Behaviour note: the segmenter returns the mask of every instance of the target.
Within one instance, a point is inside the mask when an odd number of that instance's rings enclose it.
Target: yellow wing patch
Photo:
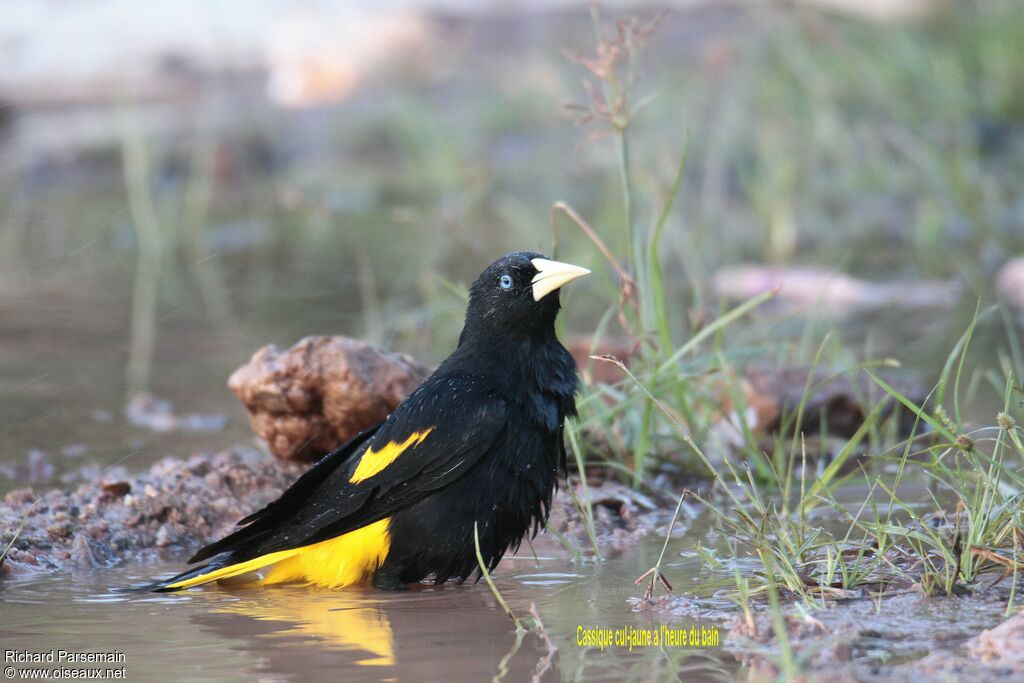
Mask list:
[[[389,442],[379,450],[368,449],[362,457],[355,471],[350,479],[350,483],[357,483],[373,476],[385,469],[405,451],[418,445],[435,429],[432,427],[424,431],[412,433],[403,443]]]

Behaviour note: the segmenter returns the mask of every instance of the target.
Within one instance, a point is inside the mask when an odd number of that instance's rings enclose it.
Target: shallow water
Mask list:
[[[123,588],[181,568],[176,563],[25,577],[0,584],[3,619],[0,636],[6,650],[123,651],[129,680],[219,680],[257,677],[263,680],[414,680],[480,681],[499,676],[511,681],[527,679],[543,666],[549,651],[541,637],[528,633],[519,644],[513,627],[485,583],[420,588],[391,594],[367,588],[331,591],[292,586],[263,589],[241,585],[212,587],[169,595],[126,593]],[[686,680],[730,680],[738,665],[734,657],[720,648],[583,648],[577,645],[578,627],[651,629],[659,626],[719,628],[720,637],[729,602],[711,597],[694,599],[692,615],[661,617],[633,609],[633,579],[652,563],[660,547],[660,539],[651,538],[634,552],[596,564],[577,566],[548,538],[535,544],[541,566],[529,555],[503,560],[495,576],[496,585],[517,616],[526,618],[533,603],[557,651],[541,680],[571,679],[585,674],[589,680],[675,680],[677,670],[686,670]]]

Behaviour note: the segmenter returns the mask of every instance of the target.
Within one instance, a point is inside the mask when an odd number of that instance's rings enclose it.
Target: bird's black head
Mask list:
[[[504,339],[512,342],[554,334],[554,322],[559,309],[559,289],[568,282],[590,272],[585,268],[549,260],[537,253],[517,252],[499,258],[486,269],[471,287],[465,325],[459,344],[469,339],[484,341],[500,341]]]

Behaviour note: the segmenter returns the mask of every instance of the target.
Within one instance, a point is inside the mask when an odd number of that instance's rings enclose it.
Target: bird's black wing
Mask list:
[[[270,517],[276,510],[287,510],[289,506],[304,499],[310,494],[336,469],[360,449],[367,440],[375,434],[383,423],[378,424],[359,433],[344,444],[320,459],[304,473],[278,498],[262,509],[238,521],[238,526],[245,526],[258,519]]]
[[[229,551],[234,562],[326,540],[383,519],[457,480],[473,466],[505,432],[507,413],[505,401],[475,378],[460,376],[435,376],[428,379],[381,424],[326,457],[267,507],[242,521],[248,525],[199,551],[189,562],[196,562]]]
[[[244,528],[204,547],[189,559],[189,563],[199,562],[219,554],[235,548],[239,542],[269,526],[276,520],[286,518],[293,509],[317,490],[332,473],[349,461],[353,455],[363,449],[366,443],[382,426],[381,422],[357,435],[333,451],[324,456],[299,477],[282,495],[261,509],[240,520],[237,524]]]

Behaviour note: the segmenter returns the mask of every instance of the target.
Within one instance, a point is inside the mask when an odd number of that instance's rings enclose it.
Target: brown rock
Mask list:
[[[159,528],[156,534],[155,545],[158,547],[165,547],[171,544],[173,533],[167,524],[163,524]]]
[[[305,337],[289,350],[282,352],[272,345],[264,347],[255,353],[249,363],[234,372],[227,384],[248,409],[253,430],[265,440],[272,453],[281,460],[313,461],[358,433],[382,420],[414,389],[427,377],[428,370],[408,356],[385,351],[360,341],[339,337]]]
[[[602,340],[595,344],[593,337],[573,337],[567,344],[567,348],[573,356],[586,384],[591,385],[597,383],[614,384],[622,380],[626,377],[620,368],[611,363],[590,359],[592,355],[596,356],[611,355],[621,361],[628,367],[631,356],[634,350],[629,343]]]
[[[112,498],[122,498],[132,490],[128,482],[120,481],[100,484],[103,490],[103,491]]]
[[[95,551],[91,542],[87,536],[83,534],[76,534],[70,549],[69,557],[77,566],[85,568],[99,567],[102,564],[96,555]]]
[[[8,505],[15,506],[27,506],[36,498],[36,494],[32,488],[28,487],[29,488],[16,489],[9,492],[5,497],[5,501]]]
[[[966,656],[956,651],[936,650],[922,658],[891,667],[884,671],[884,679],[898,681],[917,681],[933,679],[940,680],[1001,681],[1021,680],[1024,669],[1024,614],[1016,614],[998,626],[983,631],[966,642]]]
[[[808,434],[817,433],[823,417],[830,435],[850,438],[861,425],[872,406],[863,402],[868,399],[878,400],[885,394],[866,374],[858,374],[853,381],[831,368],[819,367],[812,369],[806,366],[773,367],[763,366],[751,366],[744,369],[742,386],[747,412],[746,419],[749,427],[758,433],[776,434],[782,426],[785,415],[798,409],[807,388],[811,389],[805,405],[802,431]],[[901,375],[883,375],[890,384],[917,404],[924,402],[925,393],[920,383]],[[900,433],[908,433],[913,424],[912,415],[901,413]],[[883,409],[882,417],[886,417],[893,410],[893,400]],[[729,410],[733,411],[731,398],[727,394],[722,401]]]

